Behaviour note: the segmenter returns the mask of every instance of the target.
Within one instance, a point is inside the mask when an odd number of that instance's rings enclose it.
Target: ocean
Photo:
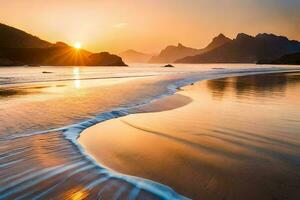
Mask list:
[[[190,197],[179,192],[170,185],[158,183],[158,181],[116,171],[95,161],[77,141],[79,134],[87,128],[104,121],[137,113],[139,108],[158,99],[174,94],[179,88],[201,80],[267,73],[295,71],[298,67],[286,66],[262,66],[246,64],[202,65],[179,65],[174,68],[163,68],[158,65],[141,65],[137,64],[128,67],[4,67],[0,69],[0,156],[0,187],[0,199],[43,199],[47,198],[64,199],[102,198],[107,199],[181,199]],[[217,89],[213,92],[207,92],[214,94],[216,99],[225,96],[225,92]],[[285,112],[300,112],[288,102],[284,102],[292,107],[287,108]],[[275,91],[283,96],[288,89]],[[285,124],[295,130],[299,129],[293,125]],[[285,84],[284,88],[290,88],[292,84]],[[243,84],[238,91],[237,96],[243,89]],[[256,98],[256,92],[250,99]],[[298,121],[292,117],[289,123],[294,120]],[[271,90],[268,86],[264,90]],[[278,87],[282,84],[279,80]],[[276,98],[272,96],[268,100]]]

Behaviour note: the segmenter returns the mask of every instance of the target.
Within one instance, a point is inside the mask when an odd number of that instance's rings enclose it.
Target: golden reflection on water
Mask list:
[[[88,195],[88,193],[87,192],[79,191],[77,192],[73,194],[72,193],[71,199],[74,200],[80,200],[85,199]]]
[[[77,96],[87,96],[86,94],[94,89],[98,87],[107,87],[126,83],[132,81],[137,80],[135,81],[141,80],[141,82],[144,78],[137,77],[129,78],[118,78],[102,79],[80,80],[80,68],[74,68],[74,76],[72,81],[63,81],[50,83],[46,83],[30,84],[23,86],[12,87],[8,87],[0,88],[0,106],[7,106],[6,104],[1,105],[1,101],[8,101],[8,99],[10,103],[8,106],[24,102],[29,102],[42,101],[50,99],[63,98]]]
[[[64,199],[69,200],[81,200],[86,199],[86,198],[89,194],[88,190],[84,189],[84,187],[75,187],[77,188],[73,188],[70,190],[65,192]]]
[[[75,88],[78,89],[79,89],[81,85],[81,81],[79,80],[75,80],[74,83]]]
[[[80,68],[78,67],[74,67],[72,73],[73,71],[73,78],[75,79],[74,82],[74,87],[77,89],[79,89],[81,85],[80,76]]]

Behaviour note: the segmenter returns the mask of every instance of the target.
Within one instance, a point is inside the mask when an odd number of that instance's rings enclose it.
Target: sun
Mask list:
[[[74,44],[74,48],[79,49],[81,48],[81,43],[79,42],[75,42]]]

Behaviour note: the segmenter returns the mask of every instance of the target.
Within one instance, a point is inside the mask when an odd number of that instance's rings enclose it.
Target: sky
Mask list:
[[[96,52],[105,51],[116,53],[129,49],[133,49],[148,53],[156,53],[168,45],[176,45],[180,42],[187,46],[201,48],[208,44],[212,38],[221,33],[231,38],[235,37],[237,33],[242,32],[253,35],[264,32],[287,36],[291,39],[300,40],[300,0],[46,0],[0,0],[0,22],[23,30],[51,42],[63,41],[71,45],[79,41],[83,48]]]

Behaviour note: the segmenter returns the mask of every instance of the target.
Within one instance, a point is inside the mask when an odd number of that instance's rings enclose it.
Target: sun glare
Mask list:
[[[81,43],[80,42],[76,42],[75,44],[74,42],[74,48],[79,49],[81,48]]]
[[[74,67],[76,68],[73,68],[73,75],[74,81],[74,85],[76,89],[79,89],[81,84],[80,77],[80,69],[78,67]]]

